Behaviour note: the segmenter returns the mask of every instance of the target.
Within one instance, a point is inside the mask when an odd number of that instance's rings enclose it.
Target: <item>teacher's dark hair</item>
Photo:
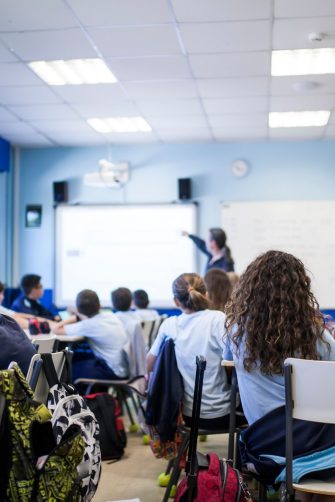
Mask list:
[[[213,240],[221,250],[225,252],[225,255],[228,262],[233,268],[234,264],[234,260],[233,260],[230,248],[226,245],[227,238],[226,234],[223,229],[214,227],[216,228],[210,228],[209,231],[210,236],[210,240]]]
[[[241,344],[245,342],[244,359],[243,363],[245,370],[249,372],[258,367],[264,375],[278,375],[283,373],[283,363],[286,358],[293,357],[315,360],[319,359],[317,351],[317,342],[323,342],[324,321],[319,309],[318,303],[311,290],[311,281],[307,274],[303,263],[292,255],[281,251],[269,251],[254,260],[246,269],[233,291],[231,300],[227,303],[226,312],[227,316],[226,327],[232,334],[232,339],[238,351]]]
[[[185,273],[176,278],[172,286],[174,298],[178,300],[182,306],[182,307],[194,312],[204,310],[208,308],[208,300],[206,294],[206,287],[202,278],[197,273]]]

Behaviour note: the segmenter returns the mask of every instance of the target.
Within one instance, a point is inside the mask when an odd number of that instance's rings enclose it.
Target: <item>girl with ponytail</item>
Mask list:
[[[159,353],[160,347],[166,337],[173,339],[175,343],[175,351],[178,368],[183,378],[184,388],[183,413],[185,422],[189,425],[192,412],[194,385],[196,366],[196,355],[203,355],[207,361],[206,371],[204,377],[203,393],[202,397],[200,427],[209,430],[227,429],[229,422],[229,416],[230,408],[229,404],[230,392],[225,370],[221,365],[222,355],[224,349],[225,315],[221,312],[208,309],[208,301],[205,283],[198,274],[188,273],[179,276],[173,283],[172,287],[175,304],[183,313],[179,316],[173,316],[164,321],[160,329],[157,337],[148,355],[148,372],[152,371],[156,359]]]

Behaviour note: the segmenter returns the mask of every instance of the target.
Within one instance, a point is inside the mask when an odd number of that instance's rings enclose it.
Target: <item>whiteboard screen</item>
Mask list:
[[[313,290],[322,308],[334,308],[335,304],[335,201],[274,201],[272,202],[252,202],[224,204],[222,208],[222,225],[227,233],[228,239],[236,265],[236,272],[241,273],[254,258],[265,251],[272,249],[285,251],[291,253],[302,260],[308,270],[313,283]]]
[[[58,307],[73,304],[77,293],[82,289],[88,288],[97,291],[103,306],[110,306],[110,292],[119,287],[127,287],[132,290],[139,289],[147,290],[153,306],[172,307],[172,282],[180,273],[195,271],[196,267],[194,246],[191,241],[181,235],[182,229],[194,233],[196,225],[196,206],[192,204],[153,205],[105,206],[101,205],[83,206],[57,206],[56,213],[56,299]]]

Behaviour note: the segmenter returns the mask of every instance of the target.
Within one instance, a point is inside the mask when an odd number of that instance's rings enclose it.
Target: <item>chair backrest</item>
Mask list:
[[[36,378],[36,374],[34,371],[35,366],[41,358],[40,354],[35,354],[32,358],[28,372],[27,376],[27,380],[29,384],[33,387],[34,393],[34,397],[36,401],[46,404],[49,391],[49,386],[44,372],[43,365],[40,366],[38,374]],[[58,378],[61,378],[64,368],[66,361],[66,352],[62,351],[62,352],[51,353],[52,358]],[[32,381],[35,379],[36,383]]]
[[[33,339],[32,342],[36,349],[38,353],[52,353],[54,350],[56,339],[53,335],[39,335],[39,336]]]
[[[155,328],[155,320],[146,320],[141,322],[142,330],[143,330],[144,340],[147,347],[150,348],[150,341],[152,337],[152,334]]]
[[[143,333],[143,329],[140,323],[134,323],[133,329],[130,335],[129,342],[125,348],[128,356],[129,370],[129,375],[131,378],[137,376],[146,374],[146,345],[144,339]]]
[[[329,361],[315,361],[291,358],[289,358],[284,361],[286,386],[291,386],[285,390],[288,397],[291,389],[292,409],[292,417],[298,419],[323,423],[335,424],[335,400],[333,399],[334,393],[335,371],[335,362]]]

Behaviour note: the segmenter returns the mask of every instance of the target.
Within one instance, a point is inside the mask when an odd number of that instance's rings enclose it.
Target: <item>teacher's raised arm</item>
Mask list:
[[[209,233],[208,242],[200,238],[185,231],[183,231],[183,235],[189,237],[195,244],[199,250],[205,254],[208,258],[206,269],[206,271],[212,268],[220,268],[227,272],[234,271],[234,261],[232,257],[230,249],[226,244],[227,238],[225,232],[220,228],[210,228]]]

